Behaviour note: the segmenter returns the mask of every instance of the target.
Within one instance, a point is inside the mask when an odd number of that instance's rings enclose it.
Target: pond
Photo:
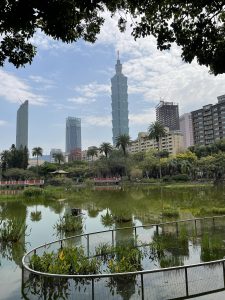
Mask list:
[[[1,220],[10,220],[19,219],[24,221],[27,226],[26,232],[18,243],[5,245],[1,243],[0,264],[0,299],[21,299],[21,260],[24,253],[37,246],[65,236],[110,229],[163,222],[175,219],[189,219],[197,216],[212,215],[222,213],[225,206],[225,187],[207,187],[195,186],[191,187],[179,186],[158,187],[150,186],[137,186],[135,187],[115,188],[111,190],[103,187],[95,190],[85,189],[76,189],[59,195],[57,200],[41,201],[24,199],[21,194],[15,195],[15,200],[0,200],[0,214]],[[198,228],[197,236],[191,232],[180,240],[169,226],[159,232],[161,238],[160,242],[165,254],[163,259],[158,258],[152,261],[143,260],[143,267],[150,268],[165,267],[175,265],[183,265],[216,259],[222,259],[225,255],[224,233],[225,225],[225,219],[214,226],[212,222]],[[76,232],[66,233],[58,231],[55,225],[64,214],[71,211],[71,208],[82,208],[83,228]],[[133,235],[131,231],[127,230],[116,237],[118,242]]]

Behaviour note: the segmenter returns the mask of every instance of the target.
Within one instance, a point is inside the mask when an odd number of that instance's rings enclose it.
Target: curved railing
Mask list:
[[[178,225],[187,223],[192,225],[196,233],[201,230],[200,223],[210,221],[212,226],[216,226],[225,216],[216,216],[167,222],[156,224],[145,225],[113,229],[79,235],[61,239],[39,246],[26,253],[22,260],[23,268],[23,277],[22,288],[24,296],[27,300],[27,294],[32,293],[33,300],[36,292],[37,299],[51,299],[51,295],[65,294],[67,299],[147,299],[182,299],[210,293],[225,289],[225,259],[195,264],[159,269],[146,270],[134,272],[104,274],[82,275],[77,275],[55,274],[45,273],[34,270],[29,267],[29,258],[35,253],[40,254],[47,250],[50,251],[59,249],[69,245],[81,245],[85,248],[86,254],[89,258],[94,252],[94,248],[100,243],[104,241],[113,245],[118,241],[119,237],[123,240],[121,233],[132,233],[136,242],[142,244],[149,241],[149,235],[146,229],[150,230],[152,235],[157,234],[167,226],[178,234],[180,229]]]

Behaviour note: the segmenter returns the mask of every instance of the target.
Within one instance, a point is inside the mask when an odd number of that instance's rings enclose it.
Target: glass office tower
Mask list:
[[[80,160],[81,158],[81,118],[69,117],[66,120],[66,152],[69,156],[71,161],[72,160]]]
[[[118,57],[116,65],[115,64],[116,74],[112,77],[111,82],[111,89],[112,95],[111,93],[112,105],[112,121],[113,143],[114,147],[116,144],[116,139],[119,135],[124,134],[128,134],[129,136],[129,127],[128,122],[129,124],[128,113],[128,108],[127,77],[122,74],[122,65],[120,62],[119,57]]]
[[[16,148],[19,149],[22,147],[24,148],[24,147],[28,148],[28,100],[26,100],[19,108],[17,112],[17,116],[16,135]]]

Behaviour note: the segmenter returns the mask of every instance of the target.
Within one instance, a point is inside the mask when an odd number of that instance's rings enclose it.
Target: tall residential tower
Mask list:
[[[164,127],[168,127],[171,130],[178,130],[180,129],[179,122],[179,111],[178,104],[176,104],[172,102],[160,101],[160,102],[156,107],[156,118],[157,122],[161,123]]]
[[[81,158],[81,118],[69,117],[66,119],[66,152],[69,156],[71,160],[80,160]]]
[[[111,94],[112,104],[112,121],[113,141],[113,145],[116,145],[116,140],[118,136],[122,134],[126,134],[129,135],[129,127],[128,122],[129,124],[128,115],[128,104],[127,81],[127,77],[122,74],[122,63],[121,65],[119,58],[119,54],[118,57],[117,62],[115,66],[116,73],[111,79],[111,88],[112,96]]]
[[[184,113],[180,118],[180,130],[183,135],[184,143],[184,147],[185,149],[193,145],[194,144],[193,135],[193,131],[192,118],[191,113]]]
[[[24,148],[24,147],[28,148],[28,100],[26,100],[19,108],[17,112],[17,116],[16,135],[16,148],[19,149],[22,147]]]
[[[194,144],[201,145],[208,145],[213,143],[221,139],[225,138],[225,94],[217,97],[218,101],[215,105],[209,104],[204,106],[200,109],[191,112],[193,125]]]

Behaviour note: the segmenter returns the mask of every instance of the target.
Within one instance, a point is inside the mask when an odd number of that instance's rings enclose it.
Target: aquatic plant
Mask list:
[[[58,274],[95,274],[99,272],[100,268],[100,262],[97,258],[93,258],[89,259],[84,255],[84,251],[82,247],[67,247],[60,249],[55,253],[54,252],[48,253],[44,252],[42,256],[36,254],[32,255],[29,262],[29,266],[33,269],[37,271]]]
[[[27,228],[27,226],[24,221],[17,219],[8,219],[6,220],[0,220],[0,241],[5,242],[16,242],[20,240],[24,235]]]
[[[34,187],[29,187],[25,189],[24,190],[23,195],[27,198],[31,198],[38,197],[42,196],[44,194],[44,190],[42,188]]]
[[[81,230],[83,227],[83,223],[82,216],[77,216],[77,217],[70,215],[66,214],[65,216],[59,218],[59,219],[55,225],[52,227],[56,228],[57,231],[62,232],[70,232],[78,230]]]
[[[109,212],[107,208],[107,211],[105,215],[101,215],[101,220],[102,224],[106,227],[112,227],[114,223],[114,218],[112,214],[110,213]]]
[[[128,241],[130,242],[118,244],[113,250],[115,256],[108,261],[108,268],[111,273],[130,272],[135,271],[142,270],[141,261],[144,257],[143,252],[134,245],[134,241]]]

